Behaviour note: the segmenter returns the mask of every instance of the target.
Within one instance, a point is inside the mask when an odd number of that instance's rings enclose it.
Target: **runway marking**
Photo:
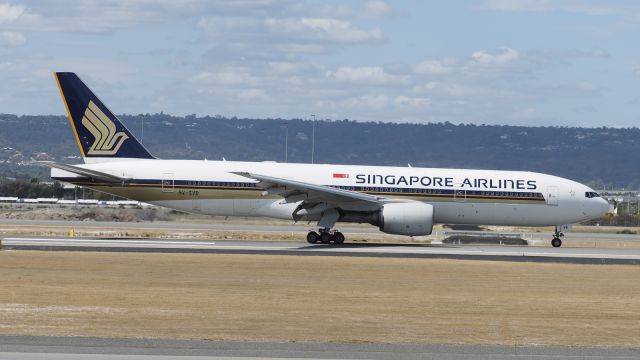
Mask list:
[[[365,256],[392,257],[432,257],[524,261],[554,261],[581,262],[581,260],[595,264],[616,262],[621,263],[640,264],[640,250],[602,249],[580,248],[558,249],[551,251],[544,248],[530,247],[488,246],[484,248],[477,246],[390,246],[371,244],[345,244],[345,246],[315,245],[301,243],[255,242],[251,244],[243,244],[238,240],[225,240],[218,243],[211,241],[184,241],[168,240],[76,238],[11,237],[2,239],[5,250],[45,250],[90,251],[146,252],[237,253],[283,255]]]
[[[3,241],[7,241],[19,243],[21,242],[38,243],[46,243],[48,246],[56,243],[76,243],[89,244],[99,246],[103,246],[106,244],[113,243],[114,245],[131,244],[163,245],[185,245],[208,246],[215,245],[215,242],[205,241],[198,242],[188,241],[175,241],[153,240],[142,240],[120,239],[87,239],[43,238],[4,238]]]
[[[0,360],[85,360],[89,359],[100,360],[173,360],[177,359],[184,360],[256,360],[265,359],[265,357],[252,357],[218,356],[197,356],[181,355],[178,357],[174,355],[149,355],[109,354],[92,354],[60,353],[37,353],[31,352],[27,353],[15,352],[0,352]],[[268,357],[268,359],[275,360],[329,360],[332,358],[292,358]]]
[[[497,256],[501,255],[518,256],[546,256],[561,257],[565,256],[582,257],[596,257],[594,258],[607,257],[636,258],[640,258],[640,255],[632,254],[615,254],[595,253],[559,252],[541,252],[519,251],[491,251],[479,249],[473,250],[465,250],[457,249],[454,251],[446,250],[446,248],[430,249],[415,249],[410,248],[400,249],[390,247],[386,248],[366,249],[361,251],[371,252],[400,253],[417,253],[460,254],[470,254],[493,255]],[[332,251],[355,252],[359,252],[362,250],[345,248],[346,249],[334,250],[332,247],[327,249],[319,249],[319,251]]]

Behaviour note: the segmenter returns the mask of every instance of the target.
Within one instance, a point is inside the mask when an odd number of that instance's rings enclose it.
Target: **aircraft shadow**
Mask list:
[[[339,249],[352,248],[367,248],[388,247],[407,248],[411,247],[416,248],[456,248],[460,246],[449,244],[421,244],[399,243],[345,243],[340,245],[330,244],[311,244],[306,246],[302,246],[298,249],[310,249],[333,248]]]

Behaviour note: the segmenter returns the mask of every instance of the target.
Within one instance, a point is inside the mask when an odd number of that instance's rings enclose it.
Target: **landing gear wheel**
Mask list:
[[[307,242],[311,244],[315,244],[319,242],[320,240],[320,235],[314,231],[310,231],[307,235],[306,240],[307,238]]]
[[[562,242],[560,238],[556,237],[551,241],[552,246],[558,248],[556,247],[560,247],[562,244]]]
[[[333,235],[333,242],[336,244],[343,244],[345,240],[345,239],[344,235],[340,232],[335,232]]]
[[[322,232],[320,235],[320,242],[324,244],[328,244],[330,243],[332,239],[332,235],[328,232]]]

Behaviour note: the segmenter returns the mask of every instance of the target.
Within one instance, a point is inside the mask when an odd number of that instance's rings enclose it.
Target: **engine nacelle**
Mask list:
[[[411,203],[395,203],[385,204],[379,213],[379,229],[384,233],[414,236],[428,235],[432,233],[433,225],[433,206],[429,204],[419,202]]]

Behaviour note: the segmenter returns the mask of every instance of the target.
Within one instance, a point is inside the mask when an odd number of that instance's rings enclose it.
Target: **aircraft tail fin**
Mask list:
[[[79,148],[85,162],[89,159],[93,162],[103,159],[122,158],[155,159],[123,124],[98,98],[80,79],[75,73],[67,72],[56,72],[54,75],[58,84]]]

